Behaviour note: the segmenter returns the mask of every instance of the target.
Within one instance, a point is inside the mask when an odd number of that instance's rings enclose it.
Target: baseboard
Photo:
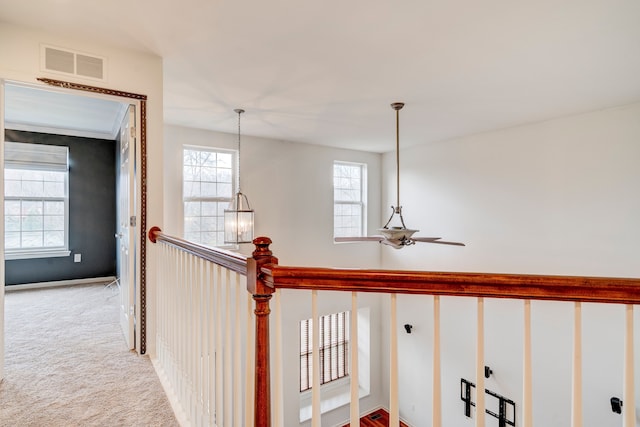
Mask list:
[[[150,357],[153,366],[167,397],[168,400],[174,412],[174,414],[180,426],[185,426],[190,425],[189,419],[186,414],[171,384],[161,363],[154,357]]]
[[[32,289],[47,288],[65,286],[81,285],[99,283],[103,283],[107,284],[115,281],[116,277],[114,276],[108,276],[104,277],[77,279],[33,283],[14,285],[5,285],[5,292]]]

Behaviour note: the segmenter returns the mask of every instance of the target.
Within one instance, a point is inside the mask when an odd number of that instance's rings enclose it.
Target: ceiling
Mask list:
[[[354,0],[346,1],[255,0],[109,0],[0,0],[0,20],[157,54],[164,59],[164,117],[166,123],[233,133],[238,129],[234,108],[244,108],[242,134],[380,152],[394,150],[395,116],[389,104],[397,100],[407,103],[401,114],[401,145],[406,146],[450,140],[456,137],[640,101],[640,2],[636,0],[545,0],[530,2],[507,0]]]
[[[101,98],[73,95],[55,90],[46,90],[26,85],[6,84],[5,89],[5,127],[9,129],[21,130],[105,139],[116,139],[118,133],[127,108],[126,104]]]

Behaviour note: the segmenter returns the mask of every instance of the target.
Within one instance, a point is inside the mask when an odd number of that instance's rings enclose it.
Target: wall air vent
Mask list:
[[[48,71],[58,73],[62,73],[95,80],[100,80],[104,81],[106,76],[105,71],[106,58],[87,54],[65,49],[43,45],[41,50],[42,66],[43,71]]]

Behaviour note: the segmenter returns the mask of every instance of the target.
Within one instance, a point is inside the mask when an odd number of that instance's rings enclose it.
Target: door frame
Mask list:
[[[137,248],[136,255],[135,281],[136,285],[134,303],[136,308],[135,347],[139,354],[147,354],[147,282],[146,262],[147,254],[146,238],[147,218],[147,131],[146,106],[147,96],[120,90],[105,88],[46,78],[37,78],[36,80],[45,85],[60,88],[64,91],[74,92],[76,91],[92,93],[111,98],[115,97],[121,102],[136,105],[136,132],[135,157],[140,160],[136,162],[135,191],[132,201],[136,204],[137,230],[136,244]],[[11,83],[29,85],[34,85],[27,82],[14,81],[1,79],[0,122],[0,147],[4,147],[4,84]],[[4,262],[0,268],[2,288],[0,292],[0,315],[4,316]],[[3,377],[4,363],[4,333],[0,333],[0,381]],[[0,220],[0,232],[4,235],[4,223]],[[0,161],[4,161],[4,150],[0,150]],[[4,244],[1,244],[0,256],[4,256]],[[1,199],[0,207],[2,207],[4,198]],[[0,178],[1,183],[4,178]]]

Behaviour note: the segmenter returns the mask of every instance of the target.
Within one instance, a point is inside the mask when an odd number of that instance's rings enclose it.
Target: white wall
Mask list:
[[[36,84],[38,76],[147,95],[147,222],[149,226],[163,223],[162,181],[163,149],[163,112],[162,61],[160,57],[146,53],[113,48],[82,38],[67,37],[0,22],[0,79]],[[100,82],[40,71],[40,44],[45,44],[101,56],[107,58],[107,81]],[[148,271],[148,298],[153,298],[154,269],[153,261],[150,257],[147,261]],[[152,322],[148,336],[152,340]],[[147,318],[152,319],[152,312]]]
[[[466,248],[421,244],[398,251],[384,247],[382,257],[385,268],[429,270],[629,277],[640,277],[640,167],[640,104],[635,104],[401,150],[401,182],[405,221],[410,228],[419,228],[421,234],[466,242]],[[572,303],[533,302],[534,425],[553,426],[570,425],[570,406]],[[621,425],[621,417],[610,410],[609,397],[622,397],[622,306],[586,304],[583,310],[585,426]],[[410,323],[415,326],[413,335],[400,335],[401,415],[414,426],[430,426],[431,324],[431,298],[411,298],[400,298],[398,324]],[[475,300],[460,298],[442,298],[443,343],[443,425],[467,425],[459,392],[460,377],[474,381],[475,333]],[[521,411],[522,301],[487,300],[485,304],[486,362],[495,372],[485,386],[516,401],[518,417]],[[384,207],[395,199],[394,153],[384,155]],[[636,343],[640,342],[640,317],[636,314]],[[636,390],[640,389],[640,363],[636,363]],[[640,393],[635,394],[640,406]]]
[[[369,267],[378,266],[380,262],[380,245],[368,245],[355,253],[351,245],[333,243],[333,160],[359,162],[368,164],[369,179],[368,196],[368,224],[372,233],[380,222],[379,206],[380,202],[380,169],[381,155],[377,154],[247,136],[242,135],[241,170],[242,189],[255,211],[255,236],[266,235],[273,240],[272,249],[282,265],[349,267]],[[165,232],[182,235],[182,195],[181,191],[182,169],[182,145],[237,149],[237,135],[168,125],[165,128]],[[252,244],[241,245],[241,252],[248,254],[253,250]]]

